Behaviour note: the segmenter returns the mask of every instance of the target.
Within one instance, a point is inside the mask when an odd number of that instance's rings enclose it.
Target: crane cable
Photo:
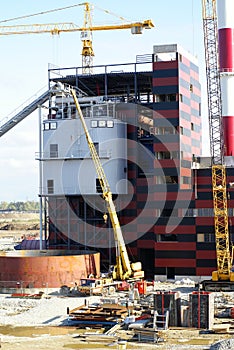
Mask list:
[[[72,8],[84,5],[84,3],[80,3],[78,4],[72,5],[60,8],[44,11],[28,15],[21,16],[4,20],[0,21],[0,23],[4,23],[12,21],[21,19],[28,18],[36,16],[41,15],[58,11],[62,11],[63,10]]]
[[[20,16],[8,19],[2,20],[1,19],[0,23],[4,23],[16,20],[18,20],[33,17],[50,13],[64,10],[76,7],[85,5],[87,3],[78,3],[80,4],[76,4],[64,7],[53,9],[36,13],[27,15]],[[103,9],[99,7],[95,6],[95,8],[104,12],[111,15],[116,17],[123,21],[130,21],[123,17],[116,14],[108,10]]]

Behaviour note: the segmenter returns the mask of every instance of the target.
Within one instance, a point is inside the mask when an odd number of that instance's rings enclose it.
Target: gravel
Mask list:
[[[67,321],[67,306],[71,309],[75,308],[85,303],[85,298],[82,297],[63,297],[53,296],[49,298],[36,299],[30,299],[12,298],[5,295],[0,296],[0,325],[27,326],[39,326],[43,325],[52,326],[65,325]],[[93,296],[86,299],[91,303],[97,302],[98,298]]]

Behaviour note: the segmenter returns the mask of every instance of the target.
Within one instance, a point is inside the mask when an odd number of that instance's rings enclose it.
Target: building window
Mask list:
[[[191,123],[191,130],[194,131],[194,123]]]
[[[182,175],[181,181],[182,179],[182,184],[189,184],[190,186],[191,182],[191,177],[183,176]]]
[[[105,120],[102,120],[98,121],[98,127],[103,128],[101,127],[106,127],[106,121]]]
[[[176,128],[172,127],[150,127],[150,132],[151,134],[160,135],[165,135],[176,134]]]
[[[190,84],[189,90],[191,91],[189,92],[193,92],[193,84]]]
[[[95,142],[93,144],[95,148],[98,155],[99,155],[99,143]]]
[[[169,208],[164,208],[161,213],[161,217],[178,217],[178,209],[172,209],[174,208],[167,209]]]
[[[174,234],[162,234],[158,235],[158,241],[166,241],[173,242],[178,241],[178,235]]]
[[[50,158],[57,158],[58,156],[58,144],[50,144]]]
[[[107,120],[107,127],[109,128],[113,128],[114,126],[114,121],[112,120]]]
[[[102,191],[103,193],[102,188],[99,178],[96,178],[96,193],[102,193]]]
[[[53,130],[57,129],[57,123],[55,122],[51,122],[50,125],[50,129]]]
[[[206,242],[211,243],[215,242],[215,234],[213,233],[198,233],[197,236],[197,242]]]
[[[174,94],[165,94],[155,95],[155,101],[158,102],[172,102],[176,101],[176,93],[172,93]]]
[[[182,136],[184,132],[183,127],[180,127],[180,133]]]
[[[98,123],[97,124],[97,120],[92,120],[91,122],[91,126],[92,128],[96,128]]]
[[[182,102],[183,102],[183,95],[181,94],[179,94],[179,101]]]
[[[197,236],[197,242],[204,242],[205,241],[205,237],[204,233],[198,233]]]
[[[160,185],[163,184],[178,184],[178,176],[157,176],[156,179],[156,184]]]
[[[48,194],[53,194],[54,192],[54,180],[50,179],[51,180],[47,180],[47,190]]]
[[[166,151],[161,151],[163,152],[156,152],[156,158],[159,160],[167,159],[171,159],[171,155],[170,152]]]
[[[43,126],[43,130],[49,130],[50,126],[50,123],[44,123]]]

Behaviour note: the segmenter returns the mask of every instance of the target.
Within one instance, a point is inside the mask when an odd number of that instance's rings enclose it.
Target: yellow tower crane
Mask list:
[[[92,7],[90,3],[86,2],[74,6],[82,5],[84,5],[84,21],[83,28],[71,22],[63,23],[32,24],[20,25],[14,25],[0,26],[0,35],[38,34],[45,33],[49,33],[53,35],[58,35],[64,32],[72,32],[81,31],[81,39],[83,44],[82,51],[82,74],[92,73],[94,52],[93,48],[92,31],[102,31],[127,29],[131,29],[131,34],[142,34],[143,29],[150,29],[154,27],[152,20],[147,20],[129,23],[124,23],[113,25],[92,25]],[[37,15],[64,9],[66,9],[73,6],[67,6],[69,7],[55,9],[32,15],[24,16],[17,18],[25,18]],[[7,22],[7,20],[2,22]]]

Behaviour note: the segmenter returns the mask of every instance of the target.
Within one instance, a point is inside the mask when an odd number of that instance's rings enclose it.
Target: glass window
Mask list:
[[[54,180],[50,179],[51,180],[47,180],[47,190],[48,194],[53,194],[54,192]]]

